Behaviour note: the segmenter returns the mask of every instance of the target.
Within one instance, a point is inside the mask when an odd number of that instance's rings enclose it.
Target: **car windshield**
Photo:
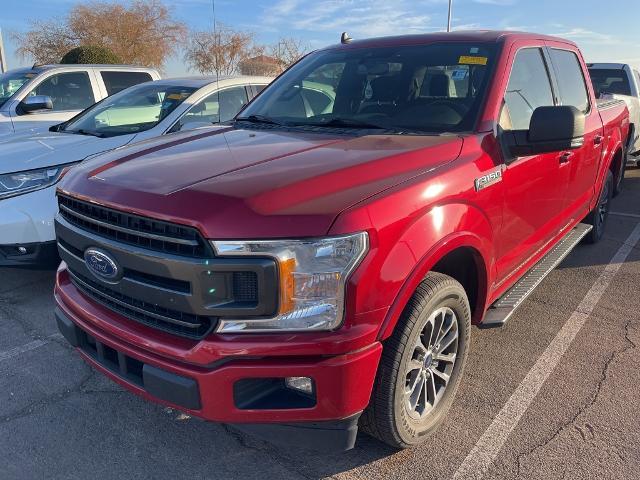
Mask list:
[[[180,105],[194,92],[196,88],[177,85],[158,84],[153,81],[126,89],[100,102],[73,119],[64,127],[63,132],[106,137],[138,133],[153,128]]]
[[[484,96],[494,58],[495,44],[477,43],[436,43],[427,45],[366,48],[344,48],[320,51],[307,56],[284,74],[240,114],[236,120],[290,126],[307,126],[348,129],[385,129],[393,133],[420,132],[437,133],[472,130]]]
[[[11,71],[0,75],[0,107],[6,103],[21,87],[35,76],[38,74],[28,71]]]
[[[631,89],[628,77],[625,71],[621,69],[589,69],[590,75],[595,92],[597,98],[607,94],[631,95]]]

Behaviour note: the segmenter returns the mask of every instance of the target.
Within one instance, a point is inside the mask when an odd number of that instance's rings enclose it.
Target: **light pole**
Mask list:
[[[5,54],[4,45],[2,36],[2,32],[0,29],[0,73],[4,73],[7,69],[6,59]]]
[[[454,0],[449,0],[448,5],[448,17],[447,28],[447,32],[450,32],[451,30],[452,10],[452,1]]]

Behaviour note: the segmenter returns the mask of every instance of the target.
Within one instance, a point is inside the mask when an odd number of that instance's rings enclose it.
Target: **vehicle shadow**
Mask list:
[[[624,243],[635,226],[640,222],[640,218],[633,217],[640,216],[640,169],[631,168],[626,170],[626,177],[623,182],[623,189],[619,196],[612,200],[611,213],[608,219],[604,236],[598,244],[587,244],[582,241],[557,268],[558,270],[608,264],[617,250]],[[626,261],[631,262],[639,257],[632,253]]]

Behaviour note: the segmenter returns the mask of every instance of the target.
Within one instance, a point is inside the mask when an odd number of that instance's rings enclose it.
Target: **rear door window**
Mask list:
[[[28,93],[28,96],[44,95],[51,98],[53,105],[53,111],[69,111],[82,110],[90,106],[96,102],[88,72],[82,71],[56,74],[49,77],[44,80]]]
[[[569,106],[573,106],[584,113],[587,113],[589,109],[589,99],[586,86],[586,83],[582,68],[577,56],[574,52],[568,50],[554,49],[550,49],[550,55],[556,74],[558,84],[560,101],[562,105]]]
[[[100,74],[104,83],[109,96],[119,92],[131,86],[153,80],[150,74],[146,72],[136,72],[114,71],[101,71]]]
[[[504,104],[500,120],[500,126],[505,130],[528,130],[533,112],[537,107],[554,105],[553,94],[547,67],[542,52],[539,48],[527,48],[519,51],[515,57],[504,99]]]

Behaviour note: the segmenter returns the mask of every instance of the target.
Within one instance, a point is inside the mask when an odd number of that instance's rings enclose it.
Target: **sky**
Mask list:
[[[214,0],[216,20],[236,29],[254,32],[256,41],[263,44],[273,43],[282,36],[299,38],[312,49],[339,42],[341,31],[346,31],[355,38],[439,31],[446,29],[448,0]],[[640,0],[453,0],[452,29],[496,29],[530,31],[556,35],[573,40],[580,46],[588,62],[604,61],[630,63],[640,70]],[[31,20],[61,19],[78,0],[0,0],[0,28],[3,32],[8,68],[29,65],[30,59],[17,58],[11,33],[26,31]],[[211,29],[213,15],[212,0],[165,0],[173,9],[173,15],[194,29],[204,30]],[[178,53],[165,64],[164,73],[169,76],[190,73],[182,60],[182,54]],[[131,0],[117,0],[127,5]]]

